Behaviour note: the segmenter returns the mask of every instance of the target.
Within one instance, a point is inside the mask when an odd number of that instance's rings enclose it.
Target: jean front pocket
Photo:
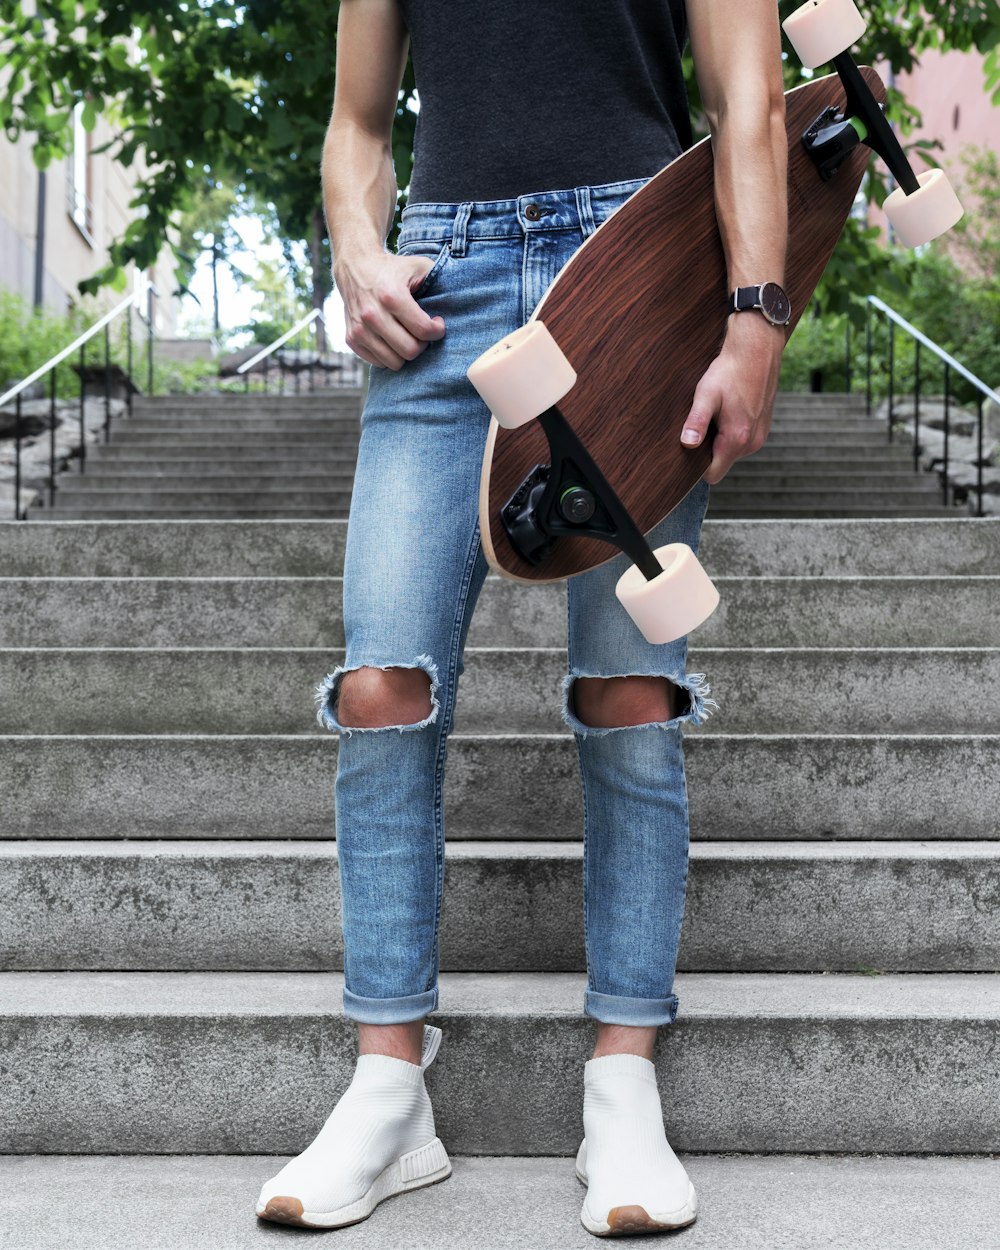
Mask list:
[[[416,240],[402,242],[397,249],[397,256],[419,256],[431,259],[434,263],[411,293],[414,298],[428,294],[451,258],[451,244],[450,240],[443,243],[439,240]]]

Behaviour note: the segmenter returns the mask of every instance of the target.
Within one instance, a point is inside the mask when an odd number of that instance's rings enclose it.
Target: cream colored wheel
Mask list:
[[[900,243],[907,247],[914,247],[927,242],[951,228],[963,216],[963,208],[945,174],[939,169],[932,169],[918,175],[919,189],[908,195],[898,187],[884,200],[883,209]]]
[[[804,67],[812,69],[832,60],[836,56],[845,51],[863,35],[866,28],[865,20],[852,0],[809,0],[791,14],[781,25]]]
[[[649,582],[634,563],[619,579],[615,591],[617,597],[647,640],[655,644],[670,642],[682,637],[703,623],[714,611],[720,600],[719,593],[690,547],[683,543],[672,543],[657,548],[654,553],[663,571]]]
[[[533,320],[506,336],[476,359],[467,371],[467,375],[499,424],[505,428],[514,429],[537,417],[564,396],[576,382],[577,374],[542,321]]]

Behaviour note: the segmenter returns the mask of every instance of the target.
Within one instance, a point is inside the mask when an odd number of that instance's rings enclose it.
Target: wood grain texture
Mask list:
[[[581,246],[550,286],[531,317],[543,320],[578,374],[578,382],[558,405],[645,535],[671,512],[705,473],[711,459],[710,438],[693,451],[680,446],[679,435],[697,383],[721,346],[726,329],[728,288],[725,260],[714,208],[712,149],[704,139],[656,175],[618,210]],[[791,301],[793,319],[786,336],[806,309],[842,231],[867,164],[870,149],[860,144],[830,182],[823,182],[801,144],[801,134],[827,105],[845,103],[839,78],[835,73],[786,93],[789,228],[785,286]],[[561,537],[543,563],[531,567],[512,550],[499,511],[534,464],[550,462],[548,443],[537,421],[509,431],[490,421],[480,489],[480,522],[485,557],[495,571],[520,581],[553,582],[602,564],[618,554],[617,548],[592,538]],[[886,90],[873,69],[861,70],[879,103]]]

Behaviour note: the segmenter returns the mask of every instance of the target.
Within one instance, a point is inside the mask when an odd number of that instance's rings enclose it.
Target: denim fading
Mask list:
[[[629,181],[536,193],[508,200],[409,204],[403,211],[397,253],[431,258],[433,265],[413,295],[428,314],[443,316],[447,332],[396,371],[371,365],[348,523],[343,586],[346,657],[316,688],[319,722],[339,736],[335,807],[345,953],[344,1014],[358,1022],[395,1023],[419,1019],[438,1007],[439,934],[444,878],[443,781],[448,739],[469,626],[487,571],[477,518],[480,469],[491,414],[465,376],[469,364],[492,344],[525,322],[556,275],[586,238],[647,179]],[[575,736],[584,801],[584,928],[588,972],[582,1011],[597,1020],[634,1026],[671,1023],[679,1005],[673,987],[688,872],[688,809],[682,734],[685,723],[702,723],[715,706],[703,673],[686,673],[687,637],[665,644],[648,644],[614,596],[614,585],[630,562],[621,552],[603,565],[569,580],[566,587],[568,660],[561,696],[561,714]],[[343,673],[361,667],[422,669],[429,677],[431,714],[416,723],[373,728],[343,727],[338,718],[338,693]],[[662,675],[680,687],[678,716],[666,721],[610,728],[590,728],[576,716],[572,687],[578,676],[607,676]],[[652,547],[680,541],[696,550],[711,488],[702,479],[668,517],[647,534]]]

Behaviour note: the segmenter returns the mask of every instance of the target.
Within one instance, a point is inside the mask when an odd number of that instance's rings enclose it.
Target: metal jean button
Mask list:
[[[529,203],[525,208],[524,212],[527,219],[533,221],[539,220],[541,216],[541,211],[538,205],[534,203]]]

